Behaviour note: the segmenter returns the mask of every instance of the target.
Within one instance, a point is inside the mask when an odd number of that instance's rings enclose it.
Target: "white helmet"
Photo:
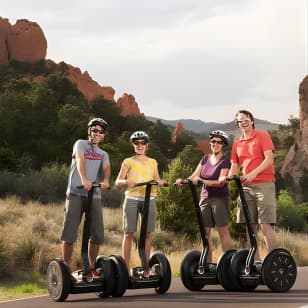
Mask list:
[[[100,125],[104,130],[107,130],[108,126],[108,124],[104,119],[100,118],[94,118],[90,120],[88,124],[88,128],[96,125]]]
[[[147,142],[149,142],[149,136],[143,131],[138,131],[134,132],[130,137],[130,140],[131,142],[136,139],[142,139],[146,141]]]
[[[210,133],[209,138],[210,140],[215,137],[217,137],[221,138],[225,145],[228,145],[229,139],[228,135],[223,131],[221,130],[215,130]]]

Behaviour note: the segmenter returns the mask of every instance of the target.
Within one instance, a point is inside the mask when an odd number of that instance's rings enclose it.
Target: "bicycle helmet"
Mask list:
[[[104,119],[100,118],[94,118],[90,120],[88,124],[88,128],[93,127],[91,126],[99,125],[103,128],[105,129],[103,130],[107,130],[108,126],[108,124]]]
[[[142,139],[146,141],[147,142],[149,142],[149,136],[143,131],[137,131],[133,133],[130,137],[130,141],[133,142],[133,140],[138,139]]]
[[[215,130],[210,133],[209,138],[210,140],[215,137],[217,137],[221,138],[225,145],[228,145],[229,139],[228,135],[223,131],[219,130]]]

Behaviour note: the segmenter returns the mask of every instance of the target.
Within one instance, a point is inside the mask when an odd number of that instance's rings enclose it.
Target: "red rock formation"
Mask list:
[[[9,61],[8,50],[7,43],[7,39],[11,31],[11,26],[8,20],[9,19],[4,19],[0,17],[0,64],[7,64]]]
[[[16,60],[22,62],[36,62],[40,60],[45,59],[47,51],[47,42],[44,33],[38,24],[24,19],[17,20],[16,24],[12,26],[6,18],[0,18],[0,64],[7,64],[12,60]],[[77,67],[61,62],[57,64],[51,60],[45,60],[47,67],[51,67],[54,71],[67,77],[71,82],[75,83],[80,92],[90,101],[99,96],[103,96],[106,100],[114,101],[115,90],[109,86],[102,86],[94,80],[91,77],[87,71],[83,72]],[[139,116],[143,116],[133,95],[125,93],[116,102],[122,116],[132,115]],[[44,76],[32,76],[28,75],[23,78],[28,81],[38,83],[44,80]]]
[[[106,99],[112,101],[114,101],[114,97],[115,91],[112,87],[108,86],[100,86],[97,82],[93,80],[87,71],[86,70],[83,74],[80,69],[72,66],[73,65],[67,65],[67,69],[66,74],[65,74],[70,81],[76,84],[80,92],[82,92],[85,97],[89,100],[91,100],[101,95]]]
[[[284,162],[281,172],[282,177],[285,178],[289,175],[293,180],[292,186],[286,188],[293,194],[293,196],[297,202],[302,202],[308,200],[304,200],[302,188],[300,184],[300,178],[307,174],[308,166],[308,74],[300,84],[299,89],[299,110],[300,128],[297,132],[295,138],[295,144],[291,146]]]
[[[45,59],[47,50],[47,42],[44,34],[42,30],[38,24],[24,19],[17,20],[16,24],[12,26],[7,19],[0,18],[0,29],[1,33],[0,38],[0,64],[8,64],[10,60],[15,60],[23,62],[36,62],[42,59]]]
[[[182,122],[178,122],[177,121],[176,126],[171,137],[171,143],[176,143],[176,140],[179,135],[184,131],[183,123]]]
[[[211,153],[211,148],[210,144],[208,140],[196,140],[197,146],[204,154],[208,154]]]
[[[120,97],[118,98],[117,103],[117,107],[119,108],[121,116],[143,116],[142,112],[141,114],[139,108],[134,96],[130,94],[125,93]]]

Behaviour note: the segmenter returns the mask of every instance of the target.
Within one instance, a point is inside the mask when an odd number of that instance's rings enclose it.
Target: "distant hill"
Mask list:
[[[204,122],[200,120],[189,119],[167,120],[149,116],[146,116],[147,119],[153,122],[160,120],[164,124],[169,125],[175,127],[177,122],[182,122],[185,130],[191,131],[203,135],[208,135],[212,130],[219,129],[225,131],[228,135],[238,136],[240,132],[238,128],[235,125],[233,121],[225,123],[209,122]],[[255,125],[256,129],[269,131],[272,130],[278,130],[279,124],[273,123],[263,120],[255,119]]]

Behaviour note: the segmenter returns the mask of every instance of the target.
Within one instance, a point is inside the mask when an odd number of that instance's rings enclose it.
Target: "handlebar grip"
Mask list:
[[[92,190],[94,188],[101,187],[101,184],[99,183],[92,183]],[[84,189],[84,186],[82,185],[80,185],[75,188],[79,189]]]

